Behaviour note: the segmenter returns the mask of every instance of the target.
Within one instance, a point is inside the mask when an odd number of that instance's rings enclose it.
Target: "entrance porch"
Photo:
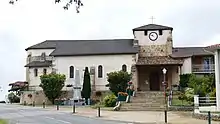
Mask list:
[[[134,83],[135,89],[138,91],[161,91],[164,89],[162,83],[164,80],[163,68],[165,68],[167,71],[165,76],[166,86],[170,88],[171,88],[172,85],[179,84],[179,76],[181,73],[181,69],[180,69],[183,62],[181,59],[174,59],[168,56],[154,56],[152,57],[139,57],[136,64],[132,66],[132,80]]]
[[[165,76],[166,85],[167,85],[170,89],[171,85],[177,84],[179,83],[179,79],[180,67],[177,65],[169,65],[165,66],[157,65],[140,65],[136,67],[137,69],[138,78],[137,85],[137,90],[140,91],[161,91],[164,89],[163,86],[162,82],[164,81],[164,75],[162,71],[164,67],[165,69],[166,67],[167,72]]]

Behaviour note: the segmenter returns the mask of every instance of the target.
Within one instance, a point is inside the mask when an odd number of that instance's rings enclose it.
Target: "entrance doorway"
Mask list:
[[[159,91],[160,89],[160,77],[159,72],[158,72],[154,71],[156,72],[151,72],[150,75],[150,90],[153,91]]]

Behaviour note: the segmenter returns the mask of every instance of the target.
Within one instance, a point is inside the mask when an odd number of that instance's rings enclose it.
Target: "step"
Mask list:
[[[166,100],[148,100],[140,99],[136,100],[138,99],[129,100],[132,102],[130,103],[162,103],[160,104],[165,103],[164,101]]]
[[[153,103],[155,104],[149,103],[126,103],[121,105],[126,106],[142,106],[155,105],[160,106],[165,104],[157,103]]]

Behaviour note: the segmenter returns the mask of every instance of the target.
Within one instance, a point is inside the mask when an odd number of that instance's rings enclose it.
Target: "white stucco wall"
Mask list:
[[[52,72],[52,68],[48,68],[44,67],[46,68],[37,68],[38,70],[38,75],[39,76],[35,77],[34,70],[36,68],[30,68],[28,74],[29,72],[29,79],[30,91],[31,89],[34,90],[39,90],[42,88],[39,88],[40,82],[40,76],[43,75],[43,69],[47,69],[47,73],[51,73]]]
[[[181,74],[193,73],[192,72],[192,60],[190,56],[189,58],[185,58],[183,64],[181,68]]]
[[[147,35],[145,35],[144,31],[136,31],[134,32],[135,38],[135,40],[138,40],[139,45],[143,46],[148,45],[162,45],[166,44],[167,38],[167,37],[171,35],[172,31],[171,33],[171,30],[163,30],[163,31],[162,35],[159,35],[159,30],[154,30],[156,31],[148,31]],[[149,38],[149,34],[152,32],[156,32],[158,35],[158,39],[155,41],[151,41]]]
[[[74,70],[79,69],[81,77],[81,84],[83,84],[83,76],[85,67],[89,67],[94,66],[95,68],[95,81],[97,90],[107,90],[109,89],[104,86],[107,84],[108,84],[107,79],[107,73],[115,71],[118,71],[122,69],[122,65],[125,64],[127,65],[127,71],[129,72],[131,71],[132,59],[132,54],[128,55],[106,55],[88,56],[81,56],[63,57],[55,57],[55,62],[54,60],[55,67],[58,73],[65,74],[67,79],[66,82],[66,84],[73,84],[74,81],[75,75],[74,78],[69,78],[69,68],[70,66],[74,66]],[[103,66],[103,78],[98,78],[98,66],[101,65]]]
[[[53,49],[32,49],[34,50],[29,50],[27,51],[27,55],[29,55],[31,53],[32,56],[41,56],[42,53],[45,52],[47,56],[55,50]]]

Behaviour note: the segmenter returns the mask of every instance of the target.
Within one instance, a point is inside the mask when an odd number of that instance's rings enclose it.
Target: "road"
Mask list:
[[[110,121],[105,120],[96,118],[91,118],[83,117],[71,114],[70,112],[56,111],[43,109],[41,108],[16,105],[12,105],[0,104],[0,118],[9,120],[9,123],[12,124],[128,124],[128,122]]]

